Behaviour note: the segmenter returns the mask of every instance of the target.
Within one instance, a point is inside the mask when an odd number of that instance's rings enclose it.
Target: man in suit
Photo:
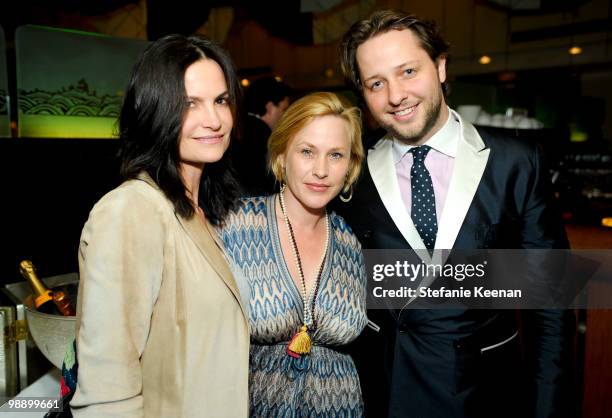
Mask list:
[[[554,199],[541,153],[535,144],[475,128],[447,106],[445,97],[448,44],[442,39],[435,24],[401,12],[379,10],[365,20],[355,23],[345,35],[341,44],[341,65],[347,81],[363,99],[370,112],[387,134],[369,150],[366,167],[347,210],[341,211],[366,249],[408,249],[417,250],[503,248],[567,248],[567,241],[562,223],[554,208]],[[407,309],[399,310],[370,310],[369,317],[380,327],[376,332],[368,328],[357,343],[355,360],[358,367],[368,416],[435,418],[474,417],[573,417],[571,398],[571,355],[574,321],[572,312],[557,310],[534,310],[526,311],[470,309]]]

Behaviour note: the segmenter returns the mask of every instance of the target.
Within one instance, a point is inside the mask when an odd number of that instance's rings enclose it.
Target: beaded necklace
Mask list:
[[[312,331],[316,328],[315,316],[314,315],[316,298],[318,294],[319,286],[325,258],[328,250],[330,234],[329,227],[329,217],[326,209],[325,211],[326,233],[325,246],[314,285],[312,290],[313,294],[311,305],[309,307],[307,298],[306,285],[301,260],[293,230],[286,211],[284,199],[284,193],[285,187],[283,186],[279,194],[279,200],[284,219],[289,235],[292,250],[298,271],[302,287],[302,297],[304,310],[303,314],[304,322],[299,331],[296,332],[289,343],[287,349],[287,354],[292,357],[298,358],[303,354],[309,354],[311,350],[311,336],[308,334],[309,324]]]

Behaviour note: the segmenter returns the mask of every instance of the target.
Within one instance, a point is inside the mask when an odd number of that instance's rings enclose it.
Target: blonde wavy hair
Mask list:
[[[316,117],[331,115],[340,117],[347,122],[351,146],[349,166],[346,179],[342,192],[346,193],[359,177],[364,156],[364,151],[361,138],[361,111],[345,98],[330,92],[319,92],[306,95],[289,106],[282,116],[272,133],[268,141],[269,168],[278,182],[284,182],[284,169],[281,163],[281,157],[285,152],[290,141],[309,123]]]

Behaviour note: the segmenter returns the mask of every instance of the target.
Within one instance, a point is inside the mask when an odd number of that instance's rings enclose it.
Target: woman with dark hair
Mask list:
[[[235,131],[236,110],[240,89],[234,68],[226,52],[209,40],[195,36],[169,35],[151,44],[135,65],[120,115],[121,171],[126,181],[101,199],[93,208],[82,232],[79,251],[80,283],[77,312],[76,349],[78,369],[75,392],[70,404],[74,417],[195,417],[246,416],[248,412],[248,326],[235,281],[221,251],[213,226],[221,225],[237,196],[237,185],[226,165],[225,152]]]

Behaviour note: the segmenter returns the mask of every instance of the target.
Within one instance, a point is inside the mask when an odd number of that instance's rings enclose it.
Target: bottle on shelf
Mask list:
[[[37,311],[48,314],[68,316],[75,316],[75,311],[73,306],[67,295],[62,291],[52,291],[45,286],[36,273],[33,263],[29,260],[23,260],[20,264],[20,272],[25,279],[29,282],[33,292],[34,304]]]

